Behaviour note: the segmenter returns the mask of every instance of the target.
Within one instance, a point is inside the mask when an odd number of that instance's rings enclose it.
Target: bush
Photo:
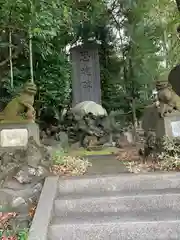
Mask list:
[[[129,172],[136,173],[144,172],[157,171],[180,171],[180,138],[176,138],[172,139],[167,137],[164,137],[161,142],[162,144],[162,148],[163,150],[158,154],[156,159],[153,159],[152,157],[148,159],[146,163],[143,164],[142,161],[133,161],[129,162],[129,161],[124,162],[124,163],[127,168]]]
[[[163,150],[158,156],[159,165],[161,170],[170,171],[174,170],[175,171],[179,171],[180,169],[180,138],[177,138],[171,139],[167,137],[164,137],[163,140]]]

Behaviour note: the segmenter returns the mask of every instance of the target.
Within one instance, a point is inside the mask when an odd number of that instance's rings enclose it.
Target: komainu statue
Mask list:
[[[168,113],[172,113],[174,111],[180,111],[180,98],[175,92],[172,88],[171,84],[166,80],[156,81],[157,96],[158,98],[158,112],[160,113],[160,117],[165,117]]]
[[[35,94],[36,94],[37,89],[35,84],[30,82],[27,82],[24,86],[22,90],[20,93],[18,93],[20,94],[10,101],[2,112],[0,112],[0,123],[11,123],[32,122],[30,123],[35,122],[35,117],[36,113],[34,107],[33,108]]]

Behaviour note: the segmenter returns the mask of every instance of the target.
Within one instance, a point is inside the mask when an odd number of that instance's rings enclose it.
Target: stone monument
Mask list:
[[[96,104],[101,104],[101,94],[100,73],[99,60],[98,51],[98,47],[95,45],[81,45],[83,46],[78,46],[71,49],[72,72],[72,87],[73,101],[72,105],[74,106],[79,103],[81,102],[88,101],[92,101],[98,103]]]

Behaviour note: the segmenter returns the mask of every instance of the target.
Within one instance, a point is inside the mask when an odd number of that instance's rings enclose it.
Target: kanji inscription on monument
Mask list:
[[[73,101],[73,105],[75,105],[80,102],[87,101],[93,101],[99,104],[101,103],[101,96],[100,77],[99,58],[98,54],[98,50],[96,46],[89,46],[87,47],[83,46],[79,46],[71,49],[72,72],[72,83]]]

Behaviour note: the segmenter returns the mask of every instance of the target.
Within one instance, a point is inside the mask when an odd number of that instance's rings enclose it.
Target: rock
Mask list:
[[[3,187],[6,188],[17,190],[21,190],[23,187],[24,186],[17,181],[18,180],[12,179],[8,181],[6,181],[3,185]]]
[[[49,175],[49,172],[44,168],[46,167],[40,166],[36,167],[38,168],[33,168],[26,166],[20,170],[14,177],[19,183],[24,184],[31,183],[35,181],[41,180],[43,176],[43,178],[44,178]]]
[[[115,147],[116,146],[116,142],[108,142],[110,143],[106,143],[102,146],[105,147]]]
[[[17,216],[16,220],[19,224],[20,227],[21,225],[21,229],[28,229],[29,227],[30,220],[30,216],[27,214],[26,213],[23,217],[22,213],[21,215]]]
[[[26,204],[25,200],[21,197],[19,197],[15,198],[12,202],[12,207],[15,207],[16,208],[23,204]]]
[[[56,133],[56,138],[60,143],[61,147],[66,150],[70,149],[69,148],[69,139],[67,134],[65,134],[67,133],[62,131],[60,132],[57,134]]]
[[[78,142],[71,144],[71,149],[74,150],[79,150],[81,146],[79,140]]]
[[[18,172],[17,173],[14,177],[18,182],[22,184],[27,183],[31,183],[32,179],[33,172],[33,170],[31,175],[29,175],[29,170],[30,168],[27,166],[24,167]]]
[[[27,157],[28,165],[29,166],[33,167],[31,168],[36,168],[41,160],[41,158],[42,156],[40,151],[36,149],[33,150],[33,149],[30,150],[33,152],[27,154],[29,155]]]
[[[124,132],[124,136],[126,137],[128,143],[132,144],[134,141],[133,135],[132,132],[128,131],[126,132]]]
[[[1,190],[4,194],[8,194],[7,196],[11,197],[9,198],[11,203],[14,201],[16,201],[15,199],[19,198],[19,197],[24,199],[24,201],[30,201],[28,200],[33,201],[29,199],[36,199],[40,196],[39,195],[41,192],[43,185],[42,183],[37,183],[36,185],[27,187],[27,186],[25,183],[24,189],[17,191],[17,190],[5,188],[1,189]]]
[[[7,193],[2,190],[0,190],[0,209],[2,209],[6,206],[10,206],[13,200],[13,196],[11,194]]]
[[[49,170],[51,162],[51,156],[48,150],[43,145],[39,145],[30,137],[27,148],[19,150],[15,148],[8,151],[1,149],[0,154],[0,162],[1,160],[0,169],[0,180],[3,180],[4,182],[0,191],[0,205],[3,209],[8,206],[7,211],[12,208],[19,214],[18,218],[16,219],[17,223],[16,224],[20,225],[20,228],[27,227],[29,223],[29,210],[32,205],[38,201],[43,185],[45,177],[49,175]]]
[[[86,148],[90,148],[96,146],[97,146],[97,141],[98,143],[97,138],[98,137],[91,135],[93,136],[89,136],[87,135],[84,139],[83,143]]]

